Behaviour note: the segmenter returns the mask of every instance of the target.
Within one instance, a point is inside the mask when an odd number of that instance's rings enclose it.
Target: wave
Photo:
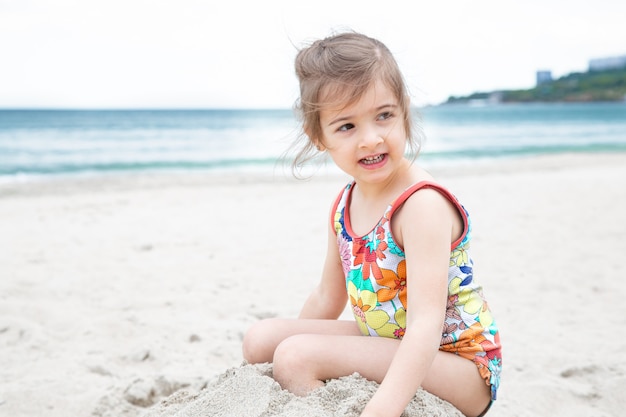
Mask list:
[[[34,165],[11,167],[0,167],[0,175],[4,176],[21,175],[71,174],[80,173],[146,171],[179,170],[198,170],[235,169],[243,167],[268,167],[276,164],[280,161],[274,158],[259,158],[255,159],[230,159],[207,161],[166,161],[132,162],[88,163],[75,164]]]
[[[267,171],[282,165],[289,165],[291,161],[275,157],[265,158],[239,158],[199,161],[184,160],[168,161],[114,162],[91,162],[64,164],[34,164],[19,166],[0,166],[0,176],[4,177],[21,176],[35,176],[106,173],[115,173],[151,171],[215,171],[222,172],[245,171]],[[582,146],[573,145],[569,146],[556,145],[494,149],[473,149],[438,151],[423,152],[420,156],[421,161],[439,163],[452,163],[464,160],[489,159],[567,153],[626,152],[626,144],[614,143],[595,143]]]
[[[266,172],[285,163],[281,156],[293,138],[297,124],[290,111],[232,111],[0,111],[0,179],[19,177],[125,172],[158,171],[227,171]],[[424,110],[422,128],[426,139],[420,159],[427,163],[445,164],[465,160],[482,159],[576,152],[626,152],[626,106],[604,104],[562,105],[523,105],[474,108],[461,106],[443,106]]]

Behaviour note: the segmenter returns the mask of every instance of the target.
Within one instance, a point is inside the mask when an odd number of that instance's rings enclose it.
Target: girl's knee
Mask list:
[[[320,382],[316,378],[315,356],[311,354],[310,345],[310,335],[295,335],[287,338],[280,343],[277,347],[274,354],[273,373],[274,379],[284,388],[298,395],[303,395],[318,386]]]
[[[275,347],[275,342],[272,341],[272,332],[273,322],[276,319],[267,319],[254,323],[248,330],[243,337],[242,348],[243,358],[249,363],[255,363],[272,362]]]
[[[277,347],[274,353],[274,374],[288,373],[313,374],[315,373],[317,357],[318,356],[315,352],[315,341],[312,335],[303,334],[291,336],[282,341]]]

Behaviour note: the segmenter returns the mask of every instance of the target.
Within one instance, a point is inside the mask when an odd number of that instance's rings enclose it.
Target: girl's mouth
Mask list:
[[[383,161],[386,155],[384,154],[378,154],[380,155],[367,157],[360,160],[360,163],[367,165],[373,165],[379,163]]]

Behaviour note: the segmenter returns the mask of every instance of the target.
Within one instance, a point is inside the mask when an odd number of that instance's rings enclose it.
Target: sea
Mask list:
[[[37,181],[48,178],[158,172],[188,172],[241,173],[253,175],[289,171],[287,150],[299,133],[298,120],[291,109],[267,110],[211,109],[207,110],[0,110],[0,182]],[[615,103],[496,104],[448,105],[431,106],[415,110],[416,121],[423,138],[420,160],[425,166],[467,164],[476,161],[549,154],[587,152],[626,152],[626,102]]]

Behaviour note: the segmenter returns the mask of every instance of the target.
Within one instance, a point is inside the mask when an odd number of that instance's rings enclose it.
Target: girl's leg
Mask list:
[[[360,331],[354,321],[334,320],[279,319],[267,319],[255,323],[246,333],[244,337],[242,346],[244,359],[250,363],[256,363],[273,362],[275,351],[279,344],[289,337],[300,334],[352,335],[354,336],[361,335]]]
[[[273,356],[274,364],[274,378],[286,389],[298,395],[304,395],[314,389],[322,386],[326,380],[349,375],[357,372],[367,379],[381,383],[401,342],[393,339],[378,337],[350,336],[322,334],[296,334],[285,339],[278,345]],[[467,416],[476,416],[482,413],[490,402],[490,389],[481,377],[475,364],[471,361],[441,350],[437,354],[430,370],[421,386],[429,392],[451,403]]]

